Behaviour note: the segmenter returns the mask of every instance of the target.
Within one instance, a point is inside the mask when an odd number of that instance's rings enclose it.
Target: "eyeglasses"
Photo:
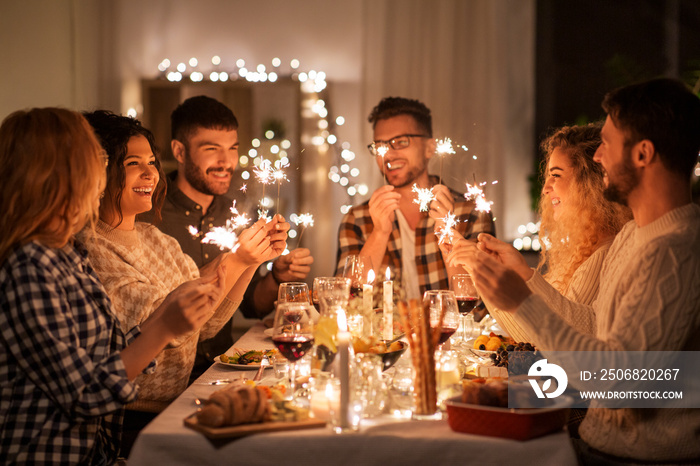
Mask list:
[[[366,147],[373,156],[384,155],[388,149],[388,147],[394,150],[401,150],[410,146],[410,138],[428,138],[431,136],[427,136],[418,134],[404,134],[387,141],[374,141]],[[386,148],[382,152],[381,148]]]

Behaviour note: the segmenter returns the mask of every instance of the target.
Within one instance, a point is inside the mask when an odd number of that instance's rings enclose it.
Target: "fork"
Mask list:
[[[263,355],[263,356],[260,362],[260,366],[257,373],[256,374],[253,379],[254,382],[258,382],[261,380],[265,367],[270,365],[269,359],[267,355]]]

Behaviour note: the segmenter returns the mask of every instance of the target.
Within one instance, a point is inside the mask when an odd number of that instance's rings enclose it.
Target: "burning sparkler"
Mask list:
[[[389,149],[388,146],[384,145],[380,145],[376,150],[377,150],[377,154],[382,157],[382,165],[384,168],[383,172],[385,184],[387,183],[386,171],[387,167],[385,165],[385,156]]]
[[[483,189],[480,187],[485,186],[486,182],[484,182],[479,185],[471,185],[467,182],[467,191],[463,196],[468,200],[474,200],[476,205],[475,210],[479,212],[487,213],[491,211],[492,201],[488,201],[485,197]],[[497,184],[499,181],[495,181],[490,184]]]
[[[267,218],[267,212],[265,200],[265,185],[273,183],[275,180],[271,161],[266,159],[262,159],[259,165],[253,168],[252,170],[256,178],[262,185],[262,191],[261,208],[265,215],[261,215],[261,210],[258,210],[259,218],[263,217]]]
[[[301,238],[306,228],[314,225],[314,220],[313,215],[309,213],[303,214],[291,214],[290,218],[297,226],[302,225],[302,227],[297,244],[297,245],[301,245]]]
[[[453,235],[453,230],[459,222],[455,214],[448,212],[446,216],[439,220],[445,224],[435,233],[438,237],[438,244],[442,244],[445,243],[449,245],[451,244]]]
[[[431,201],[435,198],[432,188],[419,188],[417,184],[413,184],[412,191],[416,193],[417,197],[414,199],[414,203],[419,204],[420,208],[418,209],[422,212],[427,212],[429,209],[429,205]]]
[[[440,170],[439,183],[441,184],[442,175],[442,171],[444,156],[450,154],[455,154],[455,151],[452,145],[452,142],[450,138],[446,138],[443,140],[437,140],[436,153],[441,156],[440,159]]]
[[[277,213],[279,213],[280,195],[280,186],[283,181],[289,181],[283,169],[289,166],[289,162],[281,160],[277,160],[274,165],[275,167],[272,173],[273,179],[277,181]]]
[[[240,214],[236,207],[236,200],[229,209],[234,216],[226,220],[226,224],[222,227],[218,226],[213,228],[203,235],[195,226],[189,226],[188,230],[191,235],[196,238],[201,237],[201,242],[205,244],[215,244],[222,250],[227,249],[234,252],[238,249],[238,237],[234,230],[247,226],[250,221],[246,214]]]

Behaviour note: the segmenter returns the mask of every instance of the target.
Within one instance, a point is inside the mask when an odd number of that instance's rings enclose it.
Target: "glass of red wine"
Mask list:
[[[440,349],[448,349],[445,344],[453,334],[455,334],[459,326],[459,314],[455,294],[449,290],[429,290],[424,293],[423,300],[424,311],[429,312],[431,328],[437,328],[440,323],[440,316],[443,314],[439,341]]]
[[[284,282],[279,285],[278,292],[278,304],[289,302],[304,302],[311,303],[311,298],[308,284],[304,282]]]
[[[451,289],[454,293],[457,301],[459,312],[461,316],[462,339],[459,346],[468,346],[467,340],[472,334],[475,324],[472,312],[480,301],[479,295],[470,274],[457,274],[452,276],[451,285]]]
[[[313,328],[313,318],[315,310],[309,301],[303,302],[290,302],[278,303],[274,319],[272,341],[282,356],[288,359],[291,363],[290,392],[292,400],[294,400],[296,388],[296,362],[300,359],[312,348],[314,343]]]
[[[362,296],[363,290],[363,285],[368,284],[372,284],[374,280],[374,274],[372,261],[369,256],[349,255],[346,258],[342,276],[351,280],[350,285],[350,297],[353,298]]]

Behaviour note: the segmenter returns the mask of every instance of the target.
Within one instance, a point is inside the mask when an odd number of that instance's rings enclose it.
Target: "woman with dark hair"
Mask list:
[[[143,323],[159,312],[161,304],[173,290],[181,284],[200,277],[200,271],[190,257],[183,253],[177,241],[150,224],[135,221],[136,215],[150,210],[154,204],[157,215],[164,196],[165,183],[153,137],[137,120],[103,111],[85,114],[108,156],[107,183],[94,236],[86,235],[85,243],[93,265],[114,304],[117,315],[124,328]],[[236,252],[222,255],[201,271],[201,276],[210,277],[217,268],[223,268],[225,277],[224,289],[227,293],[217,305],[216,312],[198,331],[189,333],[170,345],[157,356],[158,368],[153,374],[144,374],[137,379],[141,392],[139,399],[127,408],[140,411],[159,412],[185,389],[193,366],[198,341],[213,337],[237,309],[249,281],[260,264],[277,256],[285,249],[288,223],[277,221],[267,224],[262,219],[240,233]]]
[[[210,316],[223,291],[217,284],[194,280],[181,286],[163,302],[160,312],[143,325],[122,330],[115,316],[111,302],[87,259],[83,245],[72,236],[84,227],[90,229],[97,214],[99,195],[105,184],[105,162],[100,146],[89,125],[80,114],[64,109],[46,108],[15,112],[7,117],[0,128],[0,241],[0,363],[0,464],[112,464],[117,457],[123,406],[136,398],[139,389],[133,381],[168,343],[176,337],[196,331]]]

